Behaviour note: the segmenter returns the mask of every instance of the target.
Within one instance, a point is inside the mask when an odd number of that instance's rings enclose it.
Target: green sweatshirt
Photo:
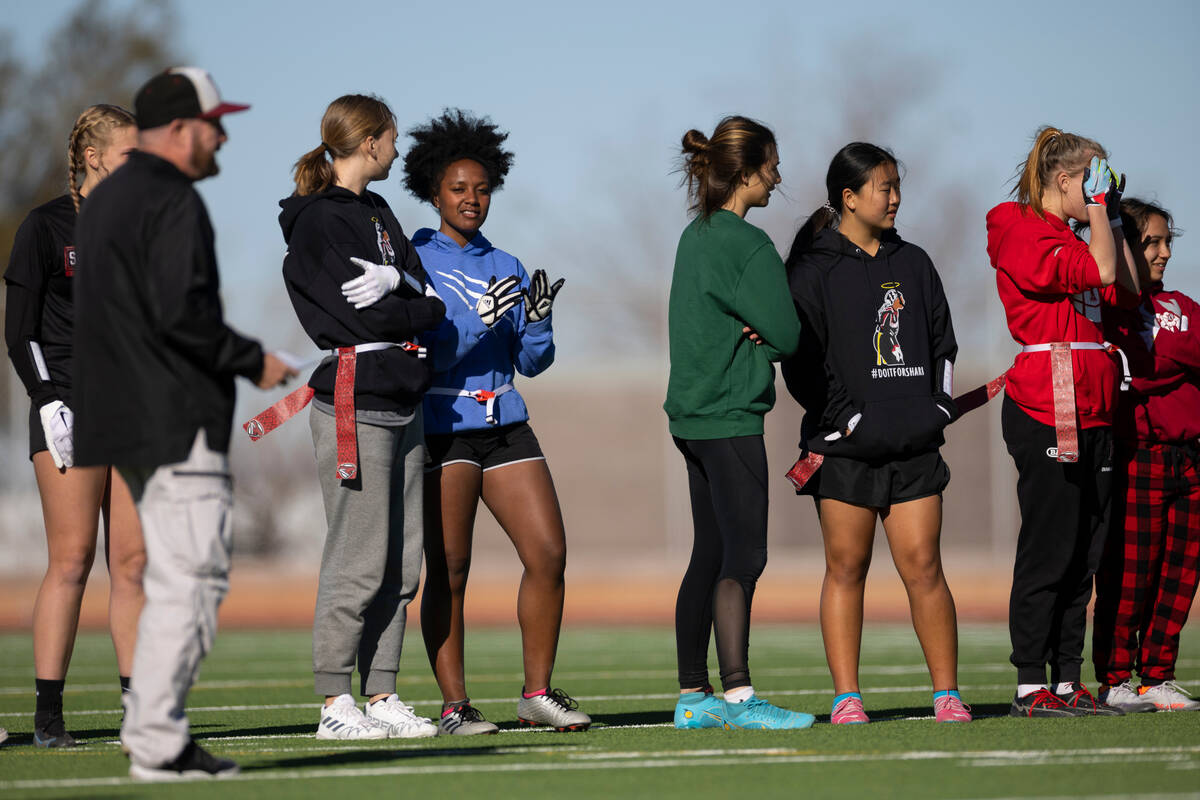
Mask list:
[[[775,405],[773,362],[791,355],[798,346],[800,324],[792,301],[782,260],[767,234],[728,210],[719,210],[707,219],[697,217],[682,233],[676,255],[669,302],[670,375],[664,409],[668,415],[670,432],[681,439],[711,439],[763,434],[763,416]],[[742,330],[747,325],[765,340],[756,346]]]

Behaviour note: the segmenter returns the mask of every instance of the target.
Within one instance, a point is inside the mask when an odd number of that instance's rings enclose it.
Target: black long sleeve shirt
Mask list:
[[[262,346],[231,329],[223,319],[212,227],[204,205],[189,178],[168,162],[148,153],[134,152],[127,163],[95,188],[82,210],[77,227],[78,269],[74,339],[75,439],[76,463],[152,467],[185,460],[198,429],[204,428],[210,449],[227,452],[235,397],[234,375],[255,379],[264,367]]]
[[[74,244],[76,212],[70,196],[63,195],[33,209],[18,229],[4,278],[7,284],[5,325],[5,341],[9,357],[33,404],[39,406],[56,399],[70,403],[71,344],[73,321],[73,278],[77,262]]]

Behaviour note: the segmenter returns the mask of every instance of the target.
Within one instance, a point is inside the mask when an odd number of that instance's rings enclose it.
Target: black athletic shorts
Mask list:
[[[821,466],[798,494],[834,499],[856,505],[877,508],[939,494],[947,487],[951,472],[937,450],[877,465],[851,458],[826,455]]]
[[[428,455],[425,470],[429,472],[453,463],[469,463],[486,470],[522,461],[545,460],[533,430],[526,421],[502,426],[449,434],[432,434],[425,436]]]

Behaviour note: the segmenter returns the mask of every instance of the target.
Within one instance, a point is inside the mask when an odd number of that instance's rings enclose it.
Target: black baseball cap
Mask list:
[[[216,86],[208,72],[198,67],[175,67],[153,76],[138,92],[135,99],[135,109],[138,128],[144,130],[159,127],[177,119],[201,118],[206,119],[216,119],[225,114],[247,110],[249,105],[223,102]]]

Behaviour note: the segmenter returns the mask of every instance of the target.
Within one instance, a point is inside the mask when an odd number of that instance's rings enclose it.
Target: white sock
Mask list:
[[[732,690],[726,691],[723,695],[725,702],[735,704],[744,702],[754,695],[754,691],[753,686],[749,686],[738,687]]]
[[[1019,684],[1017,688],[1017,696],[1022,698],[1039,690],[1049,688],[1044,684]]]
[[[1067,694],[1075,690],[1071,682],[1059,682],[1055,690],[1056,694]]]

